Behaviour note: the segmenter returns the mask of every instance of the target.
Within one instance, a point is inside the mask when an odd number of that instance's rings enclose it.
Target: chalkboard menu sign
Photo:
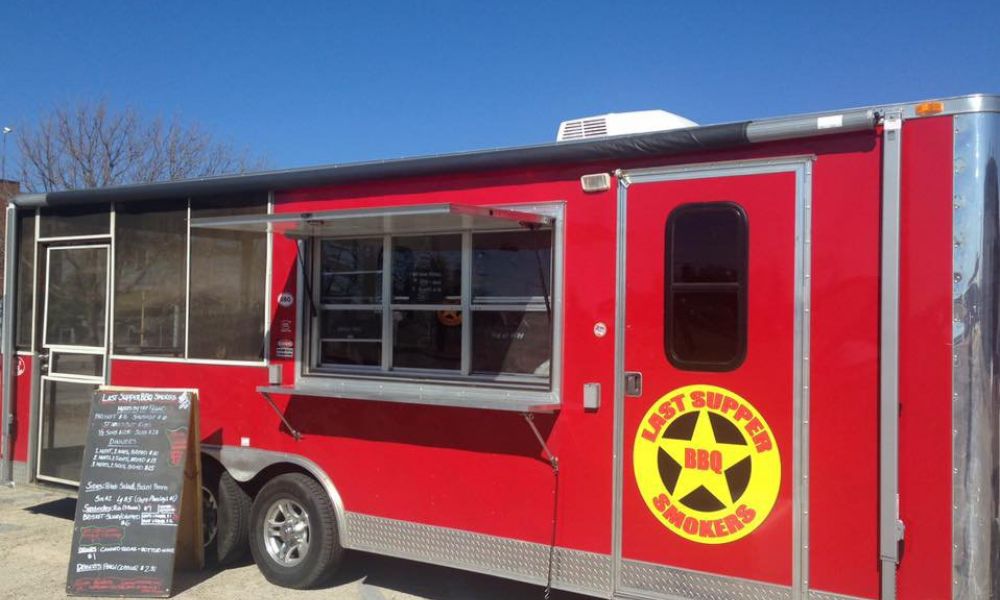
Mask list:
[[[203,561],[201,538],[200,472],[197,397],[196,391],[103,387],[94,394],[77,505],[66,593],[73,595],[137,597],[169,597],[175,566],[201,568]]]

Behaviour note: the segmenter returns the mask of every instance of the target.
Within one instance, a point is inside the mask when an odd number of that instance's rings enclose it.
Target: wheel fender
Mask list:
[[[269,467],[279,464],[290,464],[300,467],[313,476],[327,492],[335,513],[338,525],[337,529],[341,545],[347,547],[346,530],[347,525],[346,514],[341,496],[332,480],[323,469],[311,460],[298,454],[278,452],[246,447],[211,445],[201,445],[202,452],[215,459],[239,482],[248,482]]]

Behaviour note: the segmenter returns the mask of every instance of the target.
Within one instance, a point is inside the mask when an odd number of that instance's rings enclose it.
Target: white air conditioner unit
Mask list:
[[[563,121],[558,128],[557,141],[564,141],[669,130],[696,127],[697,123],[675,114],[661,110],[648,110],[620,113],[614,113]]]

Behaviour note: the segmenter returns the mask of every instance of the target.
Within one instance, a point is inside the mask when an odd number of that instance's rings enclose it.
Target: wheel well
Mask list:
[[[201,465],[203,473],[214,468],[217,472],[222,472],[226,470],[216,458],[208,453],[202,452],[201,455]]]
[[[241,483],[245,490],[252,496],[256,496],[257,492],[268,482],[278,476],[290,473],[300,473],[321,484],[313,474],[303,467],[290,463],[275,463],[263,469],[259,472],[249,481]]]
[[[255,496],[261,487],[277,476],[289,473],[301,473],[322,484],[309,470],[301,466],[290,463],[280,462],[268,466],[261,470],[249,481],[236,481],[250,496]],[[215,457],[207,453],[201,453],[202,473],[214,471],[220,473],[227,471],[224,465]]]

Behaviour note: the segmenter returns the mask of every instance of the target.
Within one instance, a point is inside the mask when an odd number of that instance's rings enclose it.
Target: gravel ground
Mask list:
[[[331,588],[311,591],[294,591],[273,586],[263,579],[253,564],[217,571],[178,574],[175,580],[175,598],[221,600],[247,600],[266,596],[268,600],[319,598],[331,600],[484,600],[543,599],[543,589],[539,587],[437,566],[350,551]],[[75,498],[62,489],[20,484],[15,488],[0,487],[0,599],[65,598],[65,585],[75,506]],[[587,597],[553,591],[552,600],[592,600]]]

